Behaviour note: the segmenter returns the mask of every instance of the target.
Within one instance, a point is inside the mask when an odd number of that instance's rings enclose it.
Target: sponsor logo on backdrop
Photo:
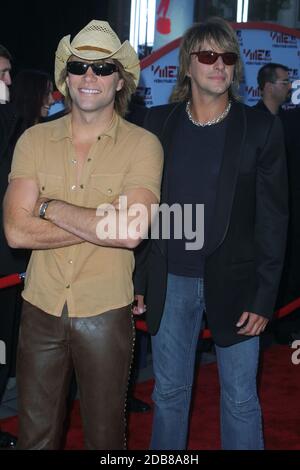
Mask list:
[[[171,20],[167,15],[170,4],[170,0],[161,0],[157,10],[156,28],[159,33],[165,35],[169,34],[171,31]]]
[[[168,65],[162,66],[158,64],[154,64],[151,66],[151,70],[153,75],[153,81],[156,83],[175,83],[177,79],[178,67],[177,65]]]
[[[152,91],[151,87],[142,86],[138,86],[136,91],[136,95],[137,95],[143,99],[145,105],[148,106],[152,106],[154,105],[153,100]]]
[[[261,66],[265,63],[270,62],[272,61],[271,50],[267,49],[253,49],[249,48],[249,49],[244,48],[243,50],[243,54],[245,59],[245,64],[249,65],[253,65],[253,64]]]
[[[291,81],[296,80],[299,78],[299,70],[296,68],[289,68],[288,75],[289,73],[289,77]]]
[[[243,46],[243,37],[242,30],[236,30],[236,34],[238,42],[240,46]]]
[[[287,34],[288,33],[278,32],[270,32],[270,36],[272,40],[273,46],[275,48],[297,48],[297,40],[295,36]]]
[[[248,103],[251,102],[251,103],[256,102],[260,99],[260,94],[259,87],[257,86],[252,86],[246,85],[245,88],[245,97]]]

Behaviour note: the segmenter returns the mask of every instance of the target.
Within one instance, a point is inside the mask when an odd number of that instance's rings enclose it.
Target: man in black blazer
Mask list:
[[[0,208],[0,277],[15,273],[24,271],[28,260],[23,251],[19,253],[15,250],[9,248],[6,241],[3,228],[2,215],[2,202],[8,183],[8,175],[10,170],[13,147],[11,140],[18,119],[13,105],[7,102],[9,95],[8,88],[11,84],[11,77],[10,75],[12,58],[8,50],[0,44],[0,89],[5,91],[4,96],[0,96]],[[9,377],[15,375],[15,357],[21,308],[21,286],[15,286],[4,289],[0,289],[0,340],[5,342],[6,350],[6,364],[0,364],[0,403],[1,403],[7,384]],[[16,443],[16,437],[0,429],[0,449],[10,449],[15,447]]]
[[[282,64],[274,63],[267,63],[259,69],[257,77],[261,98],[255,106],[255,108],[265,112],[269,112],[282,118],[285,113],[281,106],[290,99],[291,96],[292,84],[289,78],[289,71],[288,67]]]
[[[156,234],[148,245],[149,252],[144,263],[138,263],[136,275],[136,292],[143,293],[143,285],[146,281],[147,322],[152,338],[155,385],[153,396],[155,407],[151,449],[185,449],[187,444],[189,413],[194,371],[195,354],[204,308],[216,347],[221,389],[221,423],[222,445],[223,449],[263,449],[261,411],[256,388],[256,380],[259,351],[259,339],[273,313],[284,257],[288,216],[286,167],[282,129],[278,118],[251,109],[236,100],[236,90],[241,72],[241,61],[235,33],[224,20],[216,18],[193,26],[184,35],[181,47],[178,81],[172,96],[174,103],[151,109],[146,119],[145,126],[159,136],[166,152],[161,201],[169,206],[176,204],[181,207],[183,215],[182,227],[189,227],[181,239],[176,239],[175,233],[181,223],[171,224],[170,236]],[[203,230],[200,204],[204,204],[204,245],[200,244]],[[190,235],[194,230],[196,236],[194,248]]]

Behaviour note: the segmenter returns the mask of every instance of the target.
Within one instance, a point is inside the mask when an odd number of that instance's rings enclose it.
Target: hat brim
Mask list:
[[[112,52],[99,49],[95,50],[95,49],[80,50],[71,46],[70,41],[70,35],[69,35],[62,38],[58,46],[55,57],[55,82],[58,89],[65,97],[67,95],[66,74],[66,65],[68,60],[72,55],[82,59],[91,60],[99,60],[111,58],[119,61],[123,66],[125,71],[130,73],[137,87],[140,74],[140,65],[138,57],[135,51],[128,41],[126,41],[116,50]]]

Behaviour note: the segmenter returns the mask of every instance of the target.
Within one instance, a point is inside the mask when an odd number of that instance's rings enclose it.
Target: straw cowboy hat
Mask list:
[[[133,48],[127,40],[122,45],[116,33],[111,28],[108,22],[97,20],[92,20],[77,34],[70,43],[70,35],[63,37],[59,43],[55,57],[55,78],[56,86],[65,97],[67,93],[67,86],[65,81],[66,77],[66,64],[69,58],[73,55],[82,59],[91,60],[98,60],[110,58],[118,60],[123,65],[124,69],[132,75],[137,87],[140,71],[140,66],[138,56]]]

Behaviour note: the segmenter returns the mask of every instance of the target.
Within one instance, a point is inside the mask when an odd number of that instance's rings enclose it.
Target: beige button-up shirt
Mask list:
[[[159,200],[163,155],[162,148],[157,138],[151,133],[124,120],[115,113],[110,129],[100,135],[89,151],[79,183],[76,171],[77,160],[72,141],[71,120],[70,115],[48,123],[37,125],[27,130],[18,141],[14,154],[10,179],[19,178],[29,178],[36,181],[40,190],[40,195],[52,199],[58,199],[83,207],[96,208],[103,203],[110,203],[126,190],[136,188],[145,188],[153,192]],[[88,242],[72,246],[45,250],[34,250],[28,267],[23,295],[24,299],[48,313],[57,316],[61,316],[63,305],[67,302],[69,316],[74,317],[85,317],[95,315],[130,304],[133,299],[132,275],[134,267],[134,256],[132,250],[99,246]]]

